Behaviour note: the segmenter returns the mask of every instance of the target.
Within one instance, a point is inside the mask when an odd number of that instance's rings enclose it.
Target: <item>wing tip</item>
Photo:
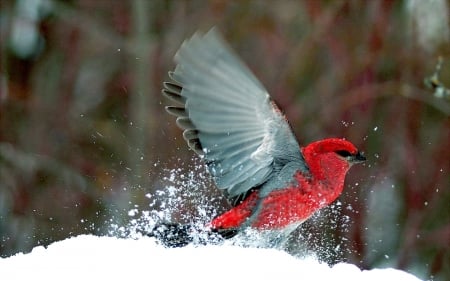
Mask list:
[[[172,106],[166,106],[165,108],[166,112],[167,112],[172,115],[178,117],[183,117],[187,118],[188,116],[188,115],[184,107]]]

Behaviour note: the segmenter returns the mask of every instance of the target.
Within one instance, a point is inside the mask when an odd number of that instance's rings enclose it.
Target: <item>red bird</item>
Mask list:
[[[184,42],[175,56],[176,69],[168,74],[173,81],[164,83],[163,94],[179,105],[166,107],[167,112],[176,116],[176,124],[184,130],[183,135],[190,148],[202,157],[218,188],[222,190],[231,203],[233,208],[212,220],[208,227],[213,231],[222,234],[239,232],[244,229],[251,228],[259,230],[275,230],[288,234],[318,210],[332,203],[342,192],[346,173],[353,164],[365,161],[364,157],[353,144],[343,139],[331,138],[314,142],[304,147],[300,147],[284,115],[272,100],[267,91],[251,72],[231,50],[214,28],[205,34],[197,33]],[[170,225],[164,232],[167,237],[167,229],[172,237],[181,229],[188,233],[188,228],[181,228]],[[185,244],[178,239],[175,245]],[[155,235],[161,238],[161,234]]]

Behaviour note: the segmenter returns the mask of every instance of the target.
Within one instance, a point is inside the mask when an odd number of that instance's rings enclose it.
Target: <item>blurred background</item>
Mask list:
[[[148,210],[165,206],[150,203],[149,197],[163,189],[174,168],[179,176],[205,173],[194,167],[198,161],[187,148],[172,117],[164,112],[161,85],[174,65],[172,59],[181,42],[198,30],[205,31],[216,25],[229,43],[254,72],[285,112],[301,144],[328,137],[345,137],[364,150],[369,160],[363,165],[355,166],[348,176],[344,193],[336,203],[303,225],[288,248],[293,254],[307,249],[330,263],[346,260],[363,268],[393,267],[409,271],[424,279],[450,280],[450,3],[444,0],[374,1],[228,1],[222,0],[200,1],[112,1],[1,0],[0,8],[0,256],[5,257],[62,239],[84,233],[108,235],[112,225],[127,226],[131,209]],[[209,179],[201,176],[196,184],[204,185],[206,192],[197,196],[213,198],[215,190]],[[195,213],[194,207],[186,203],[180,212]],[[226,205],[217,201],[217,209],[226,209]]]

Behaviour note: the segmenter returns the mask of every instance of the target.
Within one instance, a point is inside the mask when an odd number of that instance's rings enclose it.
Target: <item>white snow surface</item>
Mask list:
[[[169,249],[157,244],[153,238],[127,239],[111,237],[101,237],[90,235],[81,235],[51,244],[46,248],[41,246],[34,248],[30,254],[18,254],[14,256],[0,259],[0,277],[1,281],[26,280],[143,280],[293,280],[331,280],[336,281],[343,280],[347,281],[358,280],[378,280],[416,281],[418,278],[406,272],[390,268],[383,269],[361,270],[354,265],[346,263],[340,263],[331,267],[312,258],[296,258],[282,251],[271,249],[245,248],[227,245],[213,246],[189,246],[182,248]]]

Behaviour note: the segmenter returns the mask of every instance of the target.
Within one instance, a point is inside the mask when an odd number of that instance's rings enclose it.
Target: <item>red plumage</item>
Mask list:
[[[335,153],[336,150],[345,150],[357,155],[357,150],[350,142],[340,139],[327,139],[309,145],[303,149],[303,154],[310,173],[306,174],[299,171],[294,176],[294,183],[282,189],[273,191],[263,198],[261,203],[262,209],[257,217],[249,226],[260,229],[280,229],[292,224],[303,222],[319,209],[328,205],[334,201],[342,192],[346,173],[350,167],[350,162]],[[251,214],[256,205],[258,196],[258,192],[256,191],[240,204],[212,221],[210,226],[215,229],[239,228]]]

